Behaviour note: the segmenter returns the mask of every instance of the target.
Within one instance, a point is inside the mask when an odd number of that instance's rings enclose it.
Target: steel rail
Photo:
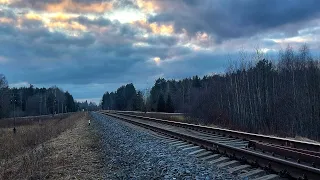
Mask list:
[[[179,115],[186,115],[183,113],[173,113],[159,112],[149,112],[135,111],[116,111],[114,112],[126,113],[141,114],[153,114],[166,115],[170,115],[174,116]]]
[[[275,146],[271,144],[264,143],[255,141],[249,141],[249,147],[253,147],[255,149],[259,149],[263,151],[271,152],[273,156],[275,154],[276,154],[286,158],[292,158],[298,162],[298,163],[302,162],[311,163],[312,166],[315,167],[319,167],[320,163],[320,157],[316,155],[306,153],[297,151],[283,147],[279,146]]]
[[[270,144],[270,145],[281,148],[285,148],[286,149],[295,151],[307,154],[314,155],[320,157],[320,152],[311,151],[302,149],[294,148],[283,146],[278,145],[274,144]],[[259,143],[261,143],[260,141]]]

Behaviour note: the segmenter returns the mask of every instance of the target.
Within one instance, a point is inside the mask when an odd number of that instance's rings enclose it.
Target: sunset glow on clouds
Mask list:
[[[107,90],[113,90],[119,85],[130,82],[148,85],[153,83],[154,78],[161,76],[168,78],[181,78],[189,76],[220,72],[227,66],[227,58],[232,57],[236,59],[239,51],[243,49],[253,52],[257,46],[264,53],[275,52],[289,44],[296,48],[306,42],[312,51],[318,52],[320,26],[318,0],[285,0],[281,1],[275,0],[241,0],[237,1],[227,0],[114,0],[0,0],[0,73],[4,73],[11,84],[26,82],[42,86],[50,86],[56,84],[76,93],[75,97],[79,99],[90,99],[99,97]],[[73,89],[83,86],[88,89],[88,84],[96,84],[95,88],[86,93],[79,93]]]

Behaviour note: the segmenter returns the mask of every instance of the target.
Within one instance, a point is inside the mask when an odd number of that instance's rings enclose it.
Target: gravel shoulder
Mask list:
[[[237,177],[230,174],[224,170],[208,164],[193,157],[187,155],[187,153],[180,151],[161,140],[149,134],[148,131],[128,125],[122,121],[96,113],[91,113],[93,127],[100,133],[102,146],[103,150],[105,167],[104,178],[109,179],[219,179],[223,180],[230,179],[240,179]]]

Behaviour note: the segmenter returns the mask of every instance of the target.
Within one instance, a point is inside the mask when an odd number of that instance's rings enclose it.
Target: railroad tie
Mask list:
[[[250,171],[246,173],[238,175],[242,178],[252,178],[263,175],[263,174],[266,172],[260,169],[256,169],[251,171]]]
[[[198,149],[202,148],[199,146],[192,146],[194,147],[190,147],[182,149],[182,151],[189,151]]]
[[[187,145],[182,145],[175,148],[182,149],[190,147],[193,147],[195,145],[191,144],[185,144]]]
[[[173,142],[175,139],[167,138],[168,139],[163,139],[164,142],[167,143]]]
[[[239,172],[242,171],[248,170],[251,166],[246,164],[245,165],[241,165],[239,166],[233,167],[227,170],[229,173],[234,174]]]
[[[176,140],[172,140],[174,141],[167,143],[170,145],[172,145],[183,142],[183,141],[175,139]]]
[[[207,151],[196,155],[197,158],[199,158],[211,155],[214,153],[211,151]]]
[[[169,143],[178,142],[180,140],[174,139],[170,139],[165,142]]]
[[[160,139],[168,139],[168,137],[166,136],[161,135],[156,133],[154,133],[153,136]]]
[[[181,143],[180,143],[172,145],[173,147],[177,147],[185,145],[189,145],[188,144],[187,142],[183,142]]]
[[[229,161],[224,163],[217,164],[217,167],[223,168],[233,166],[240,165],[240,162],[235,160],[231,160],[233,161]]]
[[[200,150],[196,150],[194,151],[189,153],[188,155],[194,155],[205,152],[207,150],[203,149],[198,149]]]
[[[168,139],[166,138],[161,136],[155,135],[153,134],[152,136],[159,139],[163,140],[164,139]]]
[[[226,162],[230,160],[229,158],[225,157],[220,157],[220,158],[213,160],[208,163],[213,164],[214,164]]]
[[[169,144],[172,146],[179,146],[184,145],[189,143],[182,141],[181,141],[177,143],[175,143]]]
[[[281,178],[277,175],[275,174],[274,174],[268,174],[270,175],[266,175],[252,180],[277,180]]]
[[[199,159],[206,161],[210,161],[214,159],[216,159],[222,156],[220,155],[222,154],[215,154],[208,156],[207,156]]]

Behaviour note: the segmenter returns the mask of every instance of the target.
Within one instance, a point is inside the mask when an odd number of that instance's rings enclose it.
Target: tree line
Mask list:
[[[136,91],[136,89],[132,83],[119,87],[115,92],[106,92],[103,96],[101,101],[101,105],[102,109],[107,110],[117,110],[138,111],[148,111],[169,112],[174,112],[174,108],[172,100],[170,95],[167,95],[165,100],[165,95],[160,93],[155,102],[156,104],[155,109],[151,109],[147,106],[145,97],[142,92],[143,91]]]
[[[140,111],[144,111],[145,109],[144,99],[143,94],[141,91],[136,91],[136,89],[132,83],[126,85],[119,88],[114,92],[107,92],[103,95],[101,103],[102,109],[109,110],[113,109],[115,110],[119,110]]]
[[[13,88],[9,88],[8,83],[4,75],[0,74],[0,118],[8,117],[19,116],[31,116],[52,114],[57,113],[61,113],[74,112],[83,108],[85,109],[94,110],[98,109],[97,105],[91,103],[89,104],[86,102],[76,102],[71,94],[67,91],[65,92],[57,87],[45,88],[38,88],[31,85],[28,87]]]
[[[320,138],[320,64],[318,59],[313,58],[308,47],[304,44],[300,49],[295,51],[292,47],[288,46],[285,50],[280,50],[278,59],[272,61],[258,54],[256,61],[248,61],[243,53],[239,58],[241,60],[236,63],[232,63],[223,74],[215,74],[202,77],[196,76],[179,80],[166,80],[162,78],[157,79],[150,91],[141,98],[139,103],[143,106],[145,111],[165,111],[169,112],[165,107],[170,107],[170,112],[183,112],[204,124],[211,124],[241,130],[258,133],[276,134],[282,136],[301,136],[319,140]],[[126,110],[142,110],[137,108],[131,108],[126,101],[122,101],[127,99],[118,98],[123,92],[118,91],[109,95],[105,94],[102,101],[102,105],[112,102],[114,104],[124,103],[124,105],[114,106],[107,106],[111,109]],[[106,97],[117,96],[110,101]],[[121,88],[124,91],[126,86]]]

